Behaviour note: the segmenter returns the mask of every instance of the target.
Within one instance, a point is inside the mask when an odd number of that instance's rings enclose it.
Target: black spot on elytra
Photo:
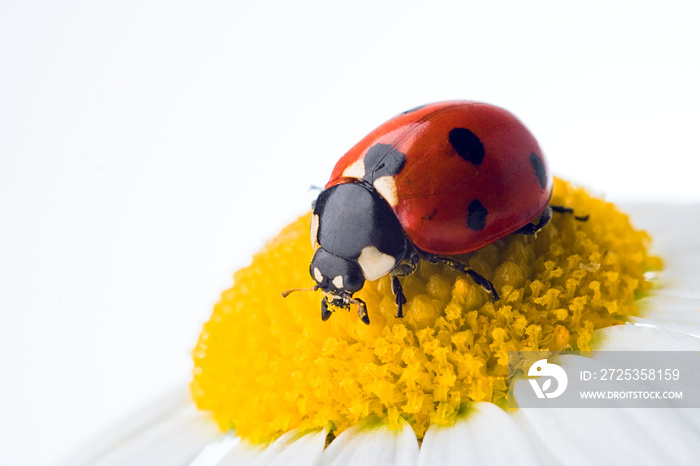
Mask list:
[[[547,176],[543,161],[542,161],[541,157],[534,153],[531,153],[529,159],[540,186],[542,190],[546,187],[547,181]]]
[[[402,169],[406,160],[406,156],[388,144],[376,144],[368,150],[364,160],[365,172],[363,179],[371,183],[383,176],[396,176]]]
[[[476,166],[480,165],[484,158],[484,149],[483,144],[477,136],[467,128],[453,128],[449,134],[449,141],[459,156]]]
[[[469,204],[468,209],[467,226],[472,230],[477,231],[482,230],[485,226],[486,222],[486,218],[488,213],[486,209],[481,202],[477,198]]]
[[[401,115],[403,115],[414,112],[421,109],[425,107],[425,105],[420,105],[422,106],[418,106],[405,111],[400,114]]]

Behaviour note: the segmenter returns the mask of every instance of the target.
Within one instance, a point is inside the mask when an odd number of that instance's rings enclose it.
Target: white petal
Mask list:
[[[430,426],[426,433],[419,453],[418,466],[433,465],[437,466],[488,465],[513,464],[522,465],[536,465],[541,463],[539,456],[532,447],[530,440],[508,414],[493,404],[482,402],[472,404],[470,411],[453,426],[449,427]]]
[[[636,325],[623,325],[605,328],[594,332],[594,346],[596,350],[613,351],[700,351],[700,338],[643,324]]]
[[[281,436],[269,445],[254,445],[245,440],[230,435],[224,436],[219,440],[207,446],[189,466],[238,466],[242,465],[257,466],[314,466],[319,465],[325,444],[327,432],[326,430],[318,430],[302,433],[297,430],[293,430]]]
[[[267,445],[255,444],[251,444],[248,440],[243,439],[218,463],[216,463],[216,466],[249,466],[255,464],[258,459],[264,454]]]
[[[108,434],[91,442],[63,464],[74,466],[84,465],[97,466],[128,465],[132,466],[171,465],[188,465],[207,444],[222,436],[215,424],[207,414],[197,410],[184,387],[162,401],[124,423],[113,427]]]
[[[571,465],[614,464],[696,464],[700,449],[697,439],[700,434],[696,421],[689,419],[695,414],[678,409],[641,409],[618,408],[614,409],[596,408],[544,409],[522,408],[520,414],[538,439],[536,443],[545,446],[556,459],[556,464]]]
[[[549,451],[556,464],[572,465],[607,464],[696,464],[700,453],[700,443],[696,440],[700,434],[700,418],[692,409],[670,408],[666,409],[592,408],[547,409],[521,408],[514,417],[533,438],[533,443],[544,447]],[[596,371],[603,367],[601,363],[592,359],[575,356],[564,356],[558,360],[567,367],[580,367]],[[532,390],[525,380],[518,380],[514,390],[516,400],[523,390]]]
[[[221,461],[232,449],[236,447],[241,440],[241,438],[232,434],[225,434],[215,441],[206,446],[188,466],[217,466]]]
[[[631,212],[633,223],[649,231],[653,238],[653,250],[663,257],[665,264],[664,270],[659,273],[657,279],[657,288],[651,291],[648,296],[639,301],[640,317],[630,318],[633,322],[651,325],[668,331],[700,337],[700,249],[699,245],[700,235],[700,206],[630,206],[627,210]]]
[[[665,264],[664,270],[659,279],[665,292],[669,292],[673,290],[679,294],[700,297],[700,249],[699,245],[700,233],[700,205],[682,206],[665,206],[661,205],[653,206],[632,205],[623,207],[625,211],[629,213],[634,225],[646,230],[652,235],[652,250],[662,256]]]
[[[329,446],[323,454],[322,462],[323,466],[389,466],[393,465],[402,466],[411,466],[417,464],[419,448],[415,434],[406,421],[400,419],[401,426],[400,430],[391,430],[387,425],[374,420],[367,420],[342,432]]]
[[[688,297],[676,296],[672,294],[664,293],[662,289],[654,292],[649,296],[639,300],[638,305],[640,312],[640,317],[630,317],[631,322],[654,326],[662,329],[685,334],[697,337],[700,337],[700,299]]]
[[[283,435],[270,445],[259,459],[253,464],[261,466],[267,465],[272,466],[315,466],[320,465],[328,431],[324,429],[322,430],[316,430],[302,434],[297,430],[291,431]]]

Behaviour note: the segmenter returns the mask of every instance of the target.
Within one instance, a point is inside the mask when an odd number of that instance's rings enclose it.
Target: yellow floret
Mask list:
[[[502,298],[496,303],[471,279],[443,266],[421,262],[415,274],[402,279],[407,301],[404,319],[395,318],[396,308],[389,278],[367,283],[357,296],[366,302],[372,325],[361,323],[356,312],[335,311],[328,322],[320,321],[320,292],[296,293],[283,300],[281,291],[313,284],[307,270],[313,253],[308,236],[310,215],[306,214],[288,226],[253,258],[252,264],[234,274],[234,286],[223,293],[193,352],[195,366],[191,392],[199,408],[212,412],[223,431],[234,428],[238,434],[254,441],[267,441],[292,428],[309,429],[329,426],[336,434],[372,414],[397,426],[399,417],[406,418],[420,439],[430,424],[449,425],[467,401],[488,401],[506,406],[508,351],[577,349],[588,350],[593,330],[624,322],[625,317],[636,313],[635,295],[650,288],[643,272],[661,267],[660,260],[647,254],[648,234],[634,229],[626,216],[613,205],[557,179],[551,204],[573,207],[578,215],[590,215],[590,221],[578,221],[571,215],[554,213],[552,222],[535,237],[515,234],[459,259],[493,282]]]

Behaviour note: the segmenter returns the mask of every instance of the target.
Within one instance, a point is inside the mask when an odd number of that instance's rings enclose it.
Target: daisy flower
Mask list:
[[[700,454],[700,415],[697,410],[671,407],[664,409],[508,409],[508,351],[615,350],[700,350],[700,294],[696,288],[699,251],[694,246],[700,231],[697,207],[631,206],[633,221],[654,235],[654,255],[649,252],[650,237],[614,205],[562,180],[555,180],[553,204],[570,206],[591,219],[584,223],[569,215],[558,215],[536,236],[512,235],[460,259],[494,283],[502,299],[495,303],[467,277],[440,265],[421,262],[416,273],[404,279],[405,317],[398,320],[389,277],[367,283],[358,295],[367,304],[372,324],[364,325],[355,313],[336,310],[327,322],[320,321],[319,293],[298,293],[284,300],[279,292],[308,283],[310,214],[290,224],[256,256],[250,266],[236,273],[232,288],[223,292],[193,351],[194,374],[190,389],[193,404],[181,392],[147,415],[117,430],[109,439],[74,458],[73,464],[312,465],[619,464],[695,464]],[[597,360],[564,356],[561,365],[595,367]],[[517,383],[512,395],[516,399],[526,386]]]

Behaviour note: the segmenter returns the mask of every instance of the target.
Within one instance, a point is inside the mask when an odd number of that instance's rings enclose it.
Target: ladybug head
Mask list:
[[[362,270],[356,262],[331,254],[322,248],[318,248],[313,256],[310,267],[310,275],[316,282],[315,289],[320,289],[325,293],[321,303],[321,314],[323,320],[327,320],[331,314],[328,304],[343,309],[349,309],[350,305],[354,304],[358,306],[358,314],[364,323],[369,324],[365,303],[361,300],[352,297],[354,293],[360,290],[364,286],[365,280]]]
[[[309,268],[311,277],[316,281],[317,287],[326,293],[327,297],[333,299],[333,304],[345,308],[350,304],[338,304],[336,301],[346,296],[351,297],[353,293],[360,290],[364,285],[365,279],[361,268],[356,262],[331,254],[322,248],[318,248],[313,257]]]
[[[361,319],[365,324],[369,324],[365,302],[357,298],[353,298],[353,294],[364,287],[365,279],[362,270],[356,262],[339,257],[328,252],[322,248],[318,248],[312,259],[310,267],[310,274],[317,284],[313,287],[306,289],[291,289],[282,293],[282,297],[286,297],[291,293],[297,291],[314,291],[320,289],[325,293],[321,303],[322,320],[327,320],[332,313],[328,305],[348,310],[351,304],[358,305],[358,313]]]

